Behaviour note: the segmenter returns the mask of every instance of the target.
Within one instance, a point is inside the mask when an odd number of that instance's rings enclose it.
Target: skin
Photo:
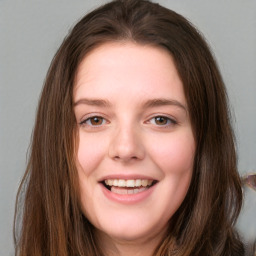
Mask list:
[[[80,64],[77,73],[74,90],[74,110],[77,122],[79,139],[77,155],[77,166],[80,184],[81,200],[84,214],[96,228],[96,234],[106,255],[152,255],[155,248],[164,236],[169,220],[177,210],[184,199],[190,184],[192,173],[194,156],[196,147],[182,84],[171,56],[166,50],[157,47],[141,45],[130,42],[117,42],[103,44],[88,54]],[[117,178],[132,178],[144,176],[157,181],[152,190],[144,199],[133,203],[121,202],[109,199],[103,192],[101,180],[109,176]],[[97,122],[92,121],[94,116],[98,117]],[[164,118],[157,119],[160,115]]]

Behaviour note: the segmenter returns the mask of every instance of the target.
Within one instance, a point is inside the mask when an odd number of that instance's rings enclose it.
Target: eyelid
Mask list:
[[[110,123],[106,117],[99,113],[90,113],[92,114],[85,115],[79,123],[80,126],[85,126],[92,129],[95,128],[99,128],[104,126],[105,125]],[[145,123],[155,125],[156,127],[163,128],[168,128],[168,127],[177,125],[178,123],[175,119],[175,118],[169,115],[165,114],[161,114],[157,113],[157,114],[152,115],[147,119]],[[87,124],[86,122],[91,119],[96,117],[99,118],[103,119],[103,123],[98,125]],[[158,117],[161,117],[167,119],[168,124],[163,124],[163,125],[150,122],[154,119]]]
[[[103,115],[98,113],[92,113],[90,114],[89,114],[83,117],[82,119],[79,123],[80,126],[85,126],[91,128],[98,128],[103,126],[108,123],[110,122],[106,119],[108,118],[103,117]],[[90,120],[94,118],[99,118],[103,119],[104,123],[102,124],[96,125],[89,124],[85,123],[89,120]]]
[[[150,122],[153,118],[154,119],[158,117],[162,117],[168,120],[168,123],[163,125],[154,124],[152,125],[156,125],[156,126],[161,128],[161,127],[163,128],[173,126],[178,124],[179,123],[175,120],[176,119],[168,115],[164,114],[154,114],[156,115],[152,116],[148,119],[147,119],[146,123],[152,123]]]

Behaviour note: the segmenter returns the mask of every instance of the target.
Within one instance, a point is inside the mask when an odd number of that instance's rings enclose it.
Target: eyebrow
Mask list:
[[[79,100],[74,103],[74,107],[78,105],[83,104],[94,106],[105,107],[110,107],[111,105],[111,103],[109,101],[101,99],[92,99],[84,98]]]
[[[146,101],[143,105],[145,108],[150,108],[162,106],[167,106],[171,105],[172,106],[176,106],[183,109],[183,110],[187,111],[187,109],[185,105],[184,105],[180,102],[176,100],[163,98],[156,98],[158,99],[154,99]]]
[[[164,106],[176,106],[186,111],[187,113],[187,109],[185,105],[176,100],[163,98],[157,98],[155,99],[151,99],[142,104],[143,108],[150,108]],[[105,107],[111,107],[112,105],[108,100],[100,99],[96,99],[82,98],[74,103],[74,107],[78,105],[83,104],[92,106]]]

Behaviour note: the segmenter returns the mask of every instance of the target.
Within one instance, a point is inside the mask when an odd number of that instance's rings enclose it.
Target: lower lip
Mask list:
[[[155,188],[156,186],[156,184],[152,186],[146,190],[138,193],[136,194],[118,194],[114,193],[107,189],[104,185],[100,183],[100,185],[104,195],[110,200],[120,203],[125,204],[134,204],[139,203],[147,199],[151,194]]]

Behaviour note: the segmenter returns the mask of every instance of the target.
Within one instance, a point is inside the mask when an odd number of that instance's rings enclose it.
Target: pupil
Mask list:
[[[156,123],[159,124],[163,125],[167,123],[167,121],[165,117],[156,117]]]
[[[98,117],[94,117],[93,119],[92,117],[92,122],[91,120],[92,124],[96,125],[100,125],[102,122],[102,118]]]

